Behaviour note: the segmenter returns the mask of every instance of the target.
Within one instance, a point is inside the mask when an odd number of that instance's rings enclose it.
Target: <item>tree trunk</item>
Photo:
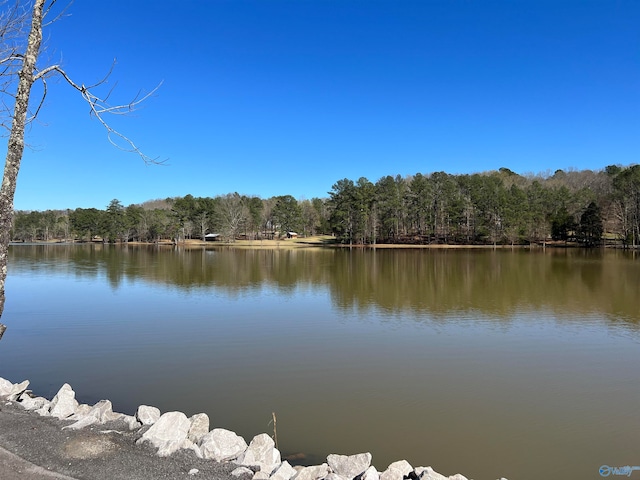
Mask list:
[[[7,257],[13,213],[13,204],[17,178],[24,149],[24,134],[31,89],[34,79],[34,74],[42,40],[42,23],[44,0],[36,0],[33,8],[31,25],[26,52],[23,58],[23,64],[20,72],[12,122],[2,183],[0,190],[0,319],[4,310],[5,298],[5,284],[7,272]],[[4,333],[4,326],[0,323],[0,331]]]

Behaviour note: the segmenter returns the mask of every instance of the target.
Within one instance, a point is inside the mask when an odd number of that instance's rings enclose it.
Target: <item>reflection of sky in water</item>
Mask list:
[[[640,336],[638,325],[593,312],[562,315],[540,304],[537,308],[513,308],[513,314],[494,317],[480,309],[468,308],[434,312],[424,309],[387,309],[377,305],[337,304],[332,286],[310,282],[281,286],[277,282],[251,283],[235,288],[206,285],[179,287],[133,275],[120,277],[116,287],[101,268],[78,275],[72,268],[12,268],[7,284],[7,303],[3,321],[10,326],[0,346],[0,375],[15,381],[30,378],[34,392],[51,397],[63,382],[70,382],[83,402],[111,398],[116,408],[130,413],[141,403],[157,405],[164,411],[178,409],[190,414],[206,410],[214,425],[233,429],[247,437],[268,430],[271,411],[278,412],[278,433],[285,450],[317,454],[373,452],[375,465],[382,470],[390,461],[406,458],[415,465],[431,465],[449,475],[460,471],[472,478],[538,478],[536,467],[543,463],[561,478],[591,478],[601,464],[630,464],[640,438]]]

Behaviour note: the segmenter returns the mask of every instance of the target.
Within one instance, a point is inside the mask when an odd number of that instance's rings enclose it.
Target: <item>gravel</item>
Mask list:
[[[139,445],[134,444],[145,430],[129,431],[125,424],[119,421],[77,430],[61,430],[68,422],[49,417],[42,417],[34,412],[26,411],[14,403],[0,402],[0,447],[44,469],[81,480],[112,480],[191,479],[238,480],[229,473],[238,465],[198,459],[192,451],[182,450],[166,458],[155,456],[155,449],[146,443]],[[0,478],[11,478],[9,468],[0,461]],[[32,478],[55,478],[49,475],[45,476],[19,477],[23,479]],[[239,480],[248,480],[252,476],[248,475]]]

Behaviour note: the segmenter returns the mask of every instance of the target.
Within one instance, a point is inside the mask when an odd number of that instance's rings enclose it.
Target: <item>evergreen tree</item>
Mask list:
[[[595,202],[591,202],[581,216],[577,233],[579,241],[589,248],[600,244],[603,232],[603,224],[600,212],[600,209]]]

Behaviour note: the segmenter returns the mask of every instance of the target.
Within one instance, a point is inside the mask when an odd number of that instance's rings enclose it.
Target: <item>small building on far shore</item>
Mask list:
[[[298,236],[299,235],[295,232],[287,232],[287,238],[297,238]]]
[[[217,241],[221,240],[221,234],[215,233],[210,233],[205,235],[205,241]]]

